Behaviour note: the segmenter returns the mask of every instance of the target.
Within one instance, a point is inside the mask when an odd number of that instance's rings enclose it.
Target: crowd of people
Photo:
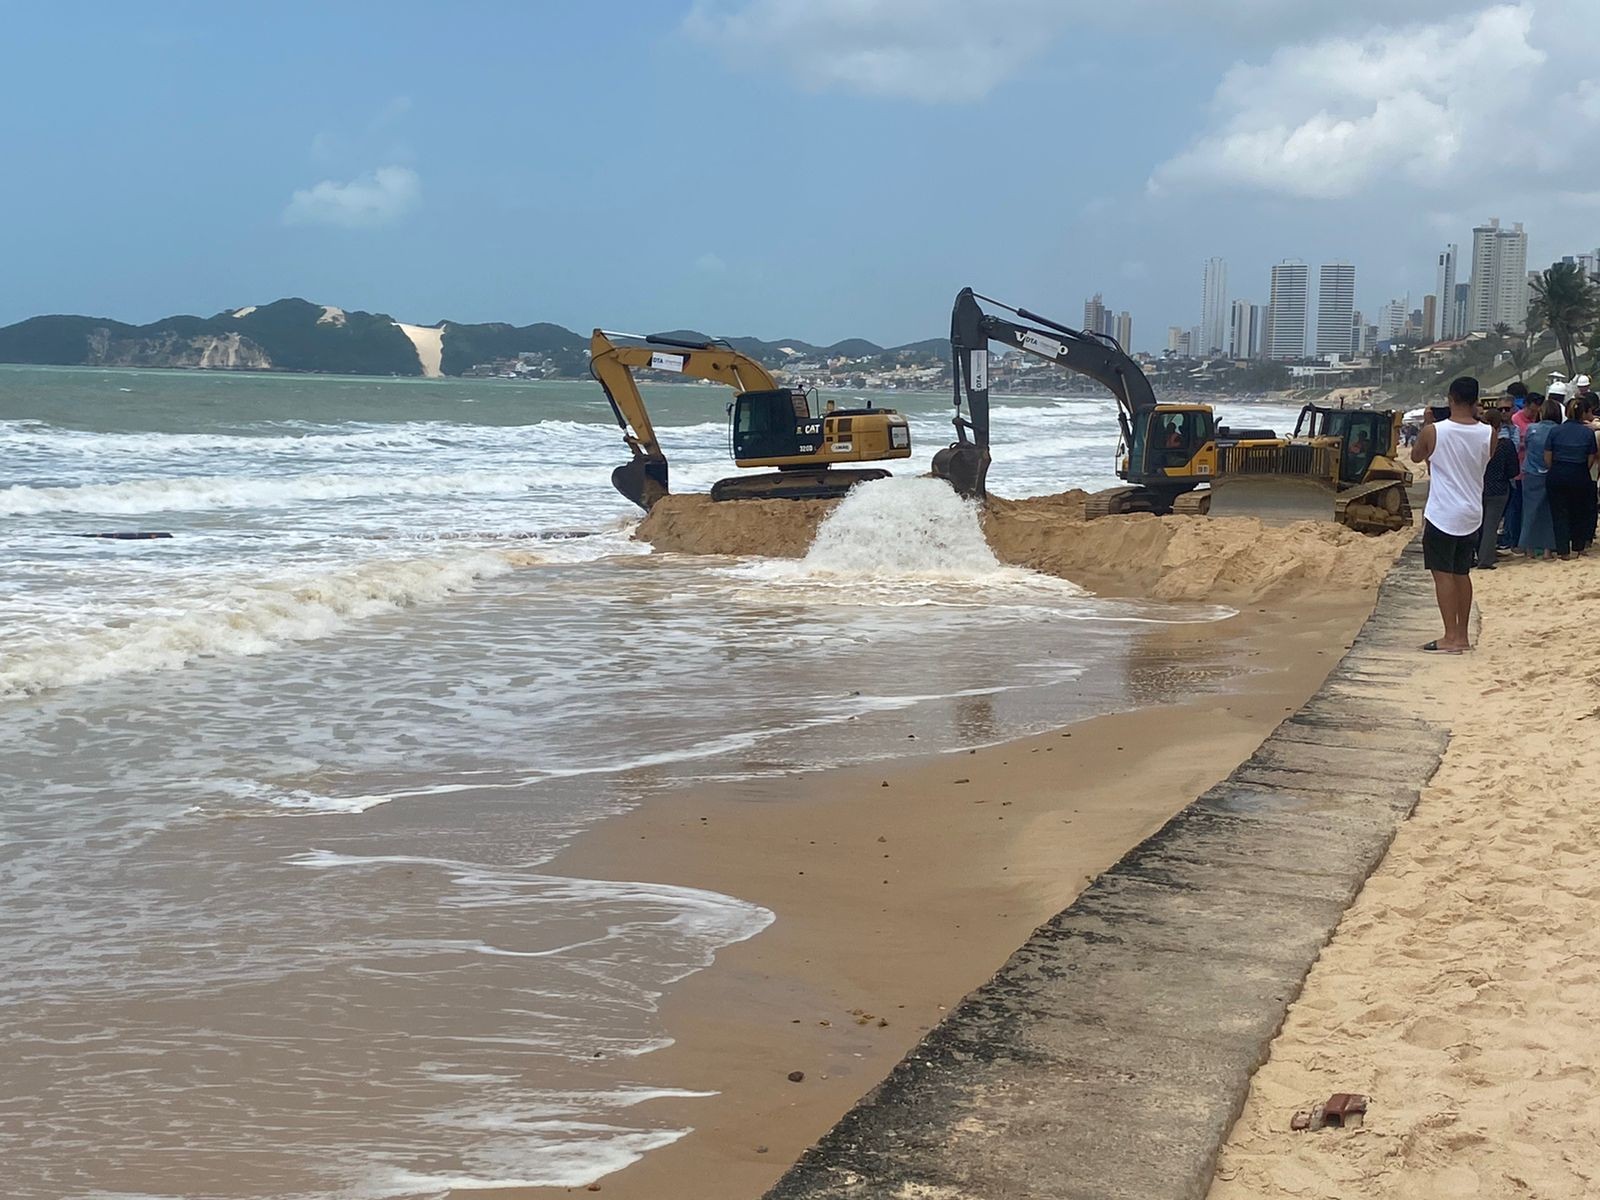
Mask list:
[[[1463,376],[1450,384],[1445,405],[1429,407],[1411,448],[1412,461],[1430,466],[1429,493],[1424,514],[1423,549],[1425,565],[1432,574],[1446,633],[1423,649],[1456,654],[1469,649],[1468,626],[1472,602],[1471,569],[1495,569],[1502,557],[1518,556],[1527,561],[1564,561],[1585,555],[1595,541],[1600,505],[1600,401],[1585,375],[1570,381],[1553,377],[1544,395],[1512,383],[1501,398],[1481,402],[1477,379]]]
[[[1482,417],[1496,432],[1496,451],[1485,474],[1485,513],[1477,566],[1492,570],[1499,556],[1518,556],[1531,560],[1563,560],[1586,553],[1595,540],[1598,514],[1597,485],[1600,473],[1600,396],[1593,391],[1588,375],[1579,375],[1570,382],[1555,378],[1544,394],[1530,392],[1522,383],[1512,383],[1498,402],[1484,405]],[[1497,494],[1505,499],[1498,509],[1491,507]],[[1515,470],[1511,469],[1511,453],[1515,453]]]

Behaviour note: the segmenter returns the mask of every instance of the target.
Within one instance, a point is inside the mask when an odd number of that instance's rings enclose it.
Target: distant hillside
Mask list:
[[[445,375],[461,375],[475,365],[498,360],[512,359],[521,354],[533,353],[547,356],[564,376],[586,374],[588,339],[558,325],[542,323],[519,327],[504,323],[466,324],[446,321],[441,368]]]
[[[783,367],[798,361],[826,363],[839,359],[864,360],[863,366],[885,366],[897,363],[921,363],[948,362],[950,355],[948,340],[932,339],[887,349],[864,339],[848,339],[826,346],[818,345],[799,339],[764,340],[752,337],[729,337],[724,340],[735,349],[768,367]],[[710,340],[706,334],[691,330],[675,330],[656,335],[683,340]]]
[[[225,311],[210,317],[177,315],[144,325],[132,325],[110,319],[70,315],[39,316],[0,329],[0,362],[48,365],[186,368],[412,376],[424,375],[424,364],[412,339],[390,315],[345,310],[293,298]],[[419,335],[442,328],[439,369],[446,376],[460,376],[476,368],[528,356],[538,360],[538,369],[561,377],[586,374],[588,337],[554,324],[461,323],[447,320],[411,330]],[[949,360],[948,342],[936,339],[888,349],[858,337],[823,346],[799,339],[767,340],[740,336],[726,340],[737,349],[769,367],[848,360],[868,366],[923,365]],[[707,341],[705,335],[680,329],[666,336]]]
[[[297,299],[285,299],[267,305],[242,308],[207,318],[176,316],[139,326],[103,319],[78,316],[42,316],[0,329],[0,361],[57,365],[187,367],[222,369],[306,371],[348,374],[419,375],[422,370],[414,346],[389,317],[362,312],[346,312]]]

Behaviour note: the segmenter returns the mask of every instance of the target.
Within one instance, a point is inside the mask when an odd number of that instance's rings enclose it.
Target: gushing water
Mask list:
[[[889,478],[857,486],[824,521],[803,564],[808,571],[848,575],[897,575],[948,578],[971,578],[989,575],[1003,569],[983,536],[977,505],[958,496],[945,481],[929,478]]]

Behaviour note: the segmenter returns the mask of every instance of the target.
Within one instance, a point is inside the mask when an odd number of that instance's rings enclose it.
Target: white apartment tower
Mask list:
[[[1487,223],[1474,229],[1473,256],[1466,329],[1458,332],[1490,332],[1496,324],[1503,322],[1518,331],[1522,328],[1528,309],[1527,267],[1527,236],[1519,222],[1509,230],[1501,228],[1498,218],[1491,218]]]
[[[1266,358],[1283,361],[1293,361],[1305,357],[1308,316],[1308,268],[1302,261],[1286,260],[1272,268],[1270,322],[1266,337]]]
[[[1454,340],[1464,332],[1456,327],[1456,317],[1454,301],[1459,245],[1448,244],[1438,257],[1435,295],[1438,299],[1436,306],[1437,315],[1436,326],[1428,331],[1431,338],[1445,341]]]
[[[1114,323],[1114,336],[1120,346],[1127,352],[1131,354],[1132,334],[1132,324],[1131,315],[1126,309],[1116,316]]]
[[[1316,330],[1316,355],[1320,358],[1326,356],[1348,357],[1350,353],[1350,336],[1355,288],[1355,267],[1349,263],[1322,264],[1319,274],[1319,300]]]
[[[1196,348],[1197,356],[1223,352],[1227,345],[1227,269],[1225,260],[1215,257],[1205,261],[1200,345]]]
[[[1229,354],[1236,359],[1253,359],[1260,356],[1261,318],[1260,307],[1248,301],[1235,299],[1231,302],[1230,321]]]

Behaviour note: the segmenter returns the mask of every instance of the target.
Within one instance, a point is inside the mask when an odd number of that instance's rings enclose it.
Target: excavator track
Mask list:
[[[1411,527],[1414,519],[1406,484],[1397,480],[1380,480],[1354,486],[1339,492],[1334,498],[1335,520],[1348,527],[1364,533],[1381,533]]]
[[[1138,485],[1126,485],[1102,490],[1089,496],[1085,502],[1085,520],[1091,520],[1106,516],[1133,513],[1149,513],[1163,516],[1178,510],[1176,506],[1191,493],[1181,493],[1175,497],[1170,491],[1162,491]]]
[[[1133,510],[1128,505],[1129,498],[1143,489],[1133,486],[1123,486],[1106,489],[1088,496],[1085,502],[1085,520],[1092,520],[1111,515],[1119,515]]]
[[[1195,516],[1205,516],[1209,514],[1211,501],[1211,491],[1196,490],[1179,495],[1173,502],[1172,511],[1174,515]]]
[[[828,499],[841,497],[859,483],[891,477],[891,472],[880,469],[847,470],[828,469],[813,471],[786,471],[760,475],[732,477],[718,481],[710,490],[711,499],[718,502],[754,499],[784,499],[793,500]]]

